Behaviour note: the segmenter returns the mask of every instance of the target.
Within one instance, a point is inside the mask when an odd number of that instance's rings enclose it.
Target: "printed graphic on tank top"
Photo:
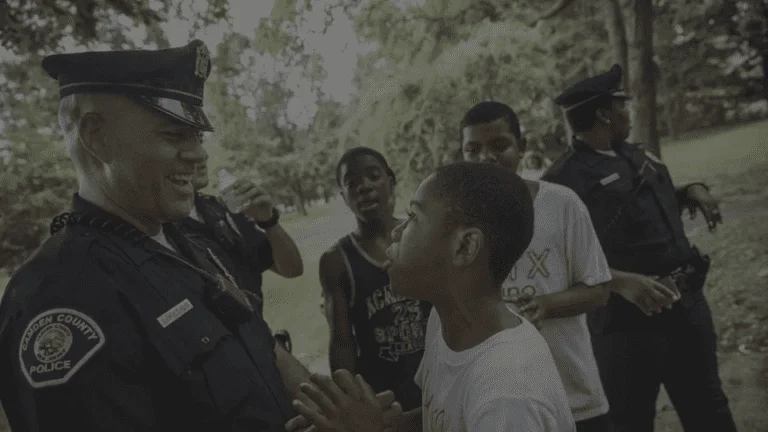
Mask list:
[[[405,298],[394,293],[391,288],[388,274],[382,266],[368,255],[352,236],[348,234],[337,243],[343,255],[350,278],[351,290],[345,294],[349,307],[349,316],[353,329],[358,350],[356,364],[358,371],[377,392],[392,390],[405,410],[413,409],[421,406],[421,391],[415,383],[414,378],[424,352],[425,332],[431,305],[427,302]]]

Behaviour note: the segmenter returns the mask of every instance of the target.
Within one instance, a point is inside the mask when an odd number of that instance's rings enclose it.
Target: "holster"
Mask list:
[[[702,255],[698,248],[694,246],[691,247],[692,255],[691,259],[684,272],[685,276],[685,282],[689,291],[693,292],[697,292],[703,289],[710,267],[710,258],[707,254]]]
[[[661,314],[650,317],[642,313],[639,308],[619,295],[613,292],[605,306],[597,308],[594,312],[588,315],[591,330],[603,334],[614,332],[629,332],[649,330],[662,327],[668,322],[673,311],[667,310],[662,310]],[[677,287],[681,294],[680,304],[685,308],[691,308],[696,301],[696,297],[691,295],[697,293],[703,289],[710,266],[710,259],[708,255],[702,255],[697,247],[691,246],[692,254],[691,259],[684,268],[669,275],[673,278]]]

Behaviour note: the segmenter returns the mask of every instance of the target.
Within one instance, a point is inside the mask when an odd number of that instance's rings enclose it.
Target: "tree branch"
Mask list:
[[[561,12],[566,8],[572,4],[575,0],[559,0],[552,8],[540,15],[531,22],[529,26],[533,27],[539,22],[553,17]]]

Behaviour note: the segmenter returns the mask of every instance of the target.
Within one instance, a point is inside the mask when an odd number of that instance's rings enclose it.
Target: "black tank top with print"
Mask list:
[[[405,411],[421,407],[421,391],[415,383],[414,378],[424,352],[426,327],[431,303],[404,298],[392,292],[388,275],[385,269],[368,256],[349,234],[338,242],[345,259],[351,282],[351,290],[345,294],[349,307],[349,318],[353,327],[358,350],[356,364],[357,370],[373,388],[377,392],[392,390]]]

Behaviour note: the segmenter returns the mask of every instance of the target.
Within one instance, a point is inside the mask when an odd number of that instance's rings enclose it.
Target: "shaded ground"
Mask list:
[[[722,199],[724,225],[710,235],[702,220],[686,221],[686,228],[693,242],[712,257],[713,264],[706,289],[719,335],[719,355],[721,363],[721,376],[741,432],[768,432],[768,353],[768,217],[768,122],[761,122],[719,133],[703,132],[684,140],[664,146],[663,155],[677,183],[699,180],[707,182],[715,195]],[[273,329],[286,328],[292,333],[296,355],[314,370],[327,370],[328,329],[319,307],[319,286],[317,272],[317,262],[321,253],[349,230],[354,219],[338,200],[330,205],[311,209],[309,218],[286,218],[285,226],[298,242],[305,262],[305,276],[288,281],[267,273],[265,280],[265,316]],[[661,395],[658,406],[657,430],[661,432],[683,431],[666,397]],[[3,420],[0,415],[0,431],[4,431]],[[6,285],[0,274],[0,289]]]
[[[692,241],[712,257],[712,266],[706,289],[719,337],[720,375],[740,431],[753,432],[768,431],[768,299],[768,195],[768,123],[763,122],[665,147],[663,156],[676,179],[681,182],[700,180],[710,184],[715,195],[722,200],[721,207],[724,223],[716,232],[710,234],[702,220],[686,221],[686,228]],[[657,430],[661,432],[682,431],[677,417],[666,396],[662,395],[658,402]]]

